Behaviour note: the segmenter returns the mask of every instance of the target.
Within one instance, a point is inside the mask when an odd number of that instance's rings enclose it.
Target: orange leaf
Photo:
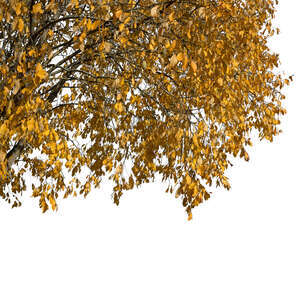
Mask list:
[[[42,67],[40,63],[38,63],[36,67],[36,76],[40,78],[41,80],[46,78],[48,74]]]
[[[32,11],[34,14],[41,13],[41,14],[43,13],[42,4],[40,3],[35,3],[37,4],[33,5]]]
[[[197,70],[197,64],[192,60],[190,64],[191,64],[192,70],[193,68],[194,74]]]

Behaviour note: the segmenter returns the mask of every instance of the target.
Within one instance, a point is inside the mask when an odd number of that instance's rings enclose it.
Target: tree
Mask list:
[[[32,196],[39,199],[40,206],[45,213],[49,205],[55,210],[57,197],[89,193],[92,186],[98,187],[104,175],[108,174],[114,183],[113,198],[117,205],[123,192],[154,179],[157,173],[170,182],[167,191],[181,197],[190,219],[191,209],[210,197],[209,187],[213,184],[230,188],[225,172],[233,155],[249,160],[246,147],[252,145],[250,134],[255,129],[261,138],[271,141],[278,132],[279,117],[287,111],[280,104],[284,98],[281,89],[293,79],[276,72],[280,58],[267,47],[267,39],[277,31],[271,26],[277,2],[270,0],[207,0],[187,1],[165,0],[158,1],[142,0],[119,1],[115,0],[0,0],[0,171],[0,196],[14,206],[21,205],[19,197],[22,192],[32,188]]]

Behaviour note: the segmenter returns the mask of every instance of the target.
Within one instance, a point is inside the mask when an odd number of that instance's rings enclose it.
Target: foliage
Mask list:
[[[176,197],[181,197],[190,219],[192,208],[210,197],[209,186],[215,184],[230,188],[225,172],[230,164],[230,156],[239,156],[248,161],[246,146],[251,145],[250,131],[256,130],[262,138],[272,141],[278,130],[279,118],[286,110],[280,105],[284,97],[280,90],[293,79],[284,77],[275,70],[279,63],[278,55],[271,52],[267,45],[267,39],[275,33],[271,23],[275,10],[275,3],[271,0],[195,0],[191,1],[161,0],[42,0],[0,0],[0,196],[15,206],[20,205],[19,194],[32,187],[32,196],[38,198],[41,209],[45,212],[50,204],[55,211],[58,197],[89,193],[92,186],[98,187],[104,175],[108,174],[114,183],[113,198],[117,205],[123,192],[154,179],[157,173],[170,182],[167,192],[176,192]]]

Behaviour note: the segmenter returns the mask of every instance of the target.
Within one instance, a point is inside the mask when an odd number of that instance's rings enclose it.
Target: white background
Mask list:
[[[173,299],[228,299],[232,300],[263,299],[300,299],[300,211],[299,178],[300,165],[299,152],[299,118],[300,108],[299,101],[300,49],[299,45],[300,3],[295,0],[281,0],[276,21],[282,32],[272,42],[273,51],[280,53],[282,68],[290,74],[295,74],[295,80],[286,91],[287,99],[285,105],[289,113],[284,117],[282,125],[283,133],[277,137],[273,143],[265,142],[256,143],[250,151],[250,162],[237,161],[228,174],[233,187],[229,192],[220,190],[213,195],[211,199],[194,210],[193,220],[188,222],[180,201],[163,192],[167,187],[157,183],[146,185],[125,195],[117,208],[110,199],[111,188],[109,184],[91,194],[87,200],[75,199],[60,201],[58,213],[42,214],[34,200],[24,195],[23,207],[11,210],[4,202],[0,206],[0,299],[6,300],[101,299],[105,300],[116,299]]]

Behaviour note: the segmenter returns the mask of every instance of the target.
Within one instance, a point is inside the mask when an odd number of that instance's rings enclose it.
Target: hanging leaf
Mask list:
[[[46,78],[48,74],[47,73],[43,68],[39,62],[36,67],[36,71],[35,72],[37,77],[38,77],[42,80]]]
[[[42,5],[41,3],[37,3],[33,5],[32,10],[33,13],[36,14],[40,13],[41,15],[43,12]]]

